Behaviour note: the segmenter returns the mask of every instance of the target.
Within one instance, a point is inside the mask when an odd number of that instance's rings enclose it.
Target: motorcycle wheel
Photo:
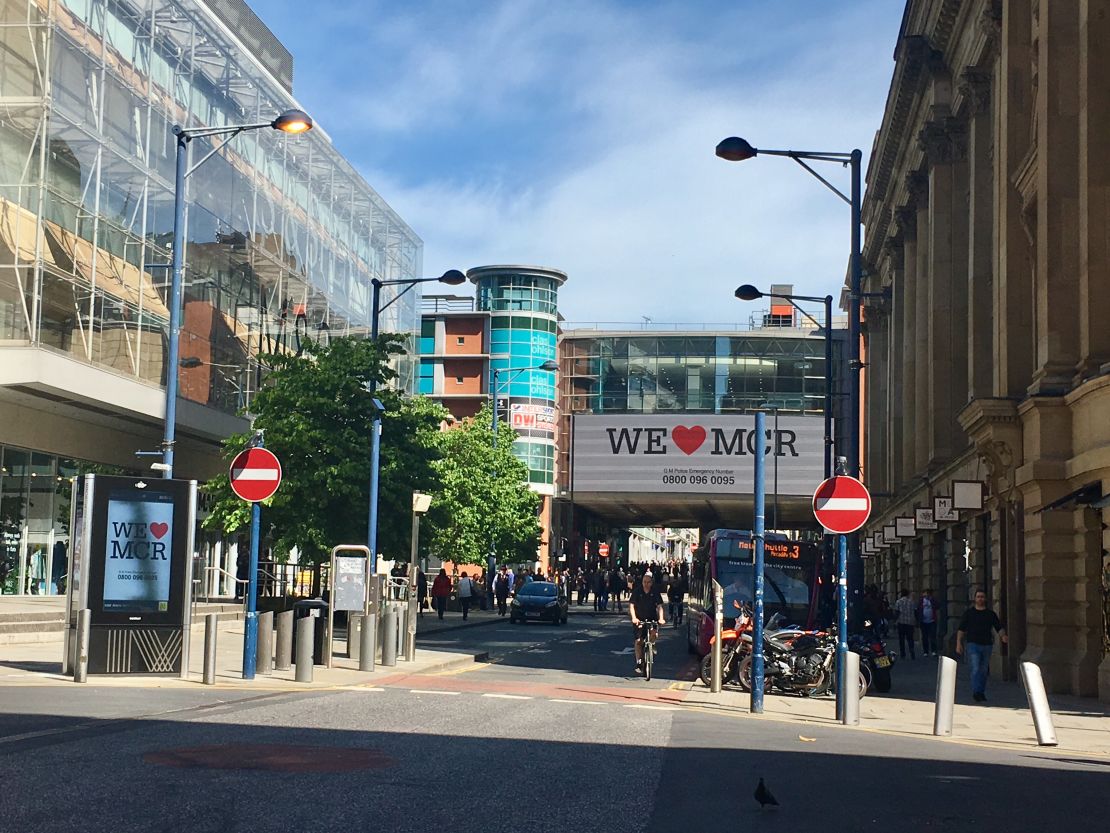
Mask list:
[[[722,655],[722,685],[726,685],[731,681],[735,681],[737,664],[734,660],[730,662],[730,657],[727,653]],[[699,675],[702,682],[707,688],[711,688],[712,660],[712,651],[702,658],[699,664]]]
[[[892,680],[891,673],[889,668],[878,668],[873,670],[872,675],[872,684],[876,692],[883,693],[887,693],[891,690]]]
[[[751,691],[751,684],[752,678],[751,669],[753,658],[752,654],[748,654],[741,662],[735,676],[741,688],[746,691]],[[771,675],[765,672],[764,679],[764,690],[768,692],[771,688],[773,679]]]

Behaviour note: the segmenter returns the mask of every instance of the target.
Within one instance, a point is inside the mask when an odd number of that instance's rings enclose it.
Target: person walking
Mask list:
[[[447,603],[452,588],[451,580],[447,573],[446,569],[441,568],[433,583],[432,590],[433,603],[439,619],[443,621]]]
[[[426,574],[422,569],[417,572],[417,594],[419,614],[422,617],[428,605],[428,583]]]
[[[921,632],[922,654],[927,657],[931,655],[938,655],[936,634],[937,628],[937,610],[935,602],[932,597],[932,589],[926,589],[919,600],[917,607],[917,619]]]
[[[998,632],[1002,644],[1008,644],[1008,638],[1005,627],[995,612],[987,607],[987,597],[984,590],[978,588],[974,595],[974,606],[966,610],[961,618],[957,632],[956,652],[959,657],[967,656],[969,660],[973,698],[976,702],[983,702],[987,700],[985,692],[991,655],[993,650],[993,630]]]
[[[616,611],[619,615],[622,611],[621,597],[627,586],[626,581],[619,568],[614,568],[611,574],[609,590],[615,604]]]
[[[507,611],[507,601],[510,590],[510,583],[507,568],[502,566],[494,582],[494,591],[498,613],[499,616],[505,616]]]
[[[894,606],[897,618],[897,625],[899,641],[900,658],[905,659],[908,642],[910,658],[915,659],[914,631],[916,622],[916,611],[908,589],[903,588],[900,592],[900,596]]]
[[[467,620],[471,603],[476,598],[478,593],[477,586],[473,579],[469,578],[467,572],[463,571],[458,583],[458,591],[463,621]]]

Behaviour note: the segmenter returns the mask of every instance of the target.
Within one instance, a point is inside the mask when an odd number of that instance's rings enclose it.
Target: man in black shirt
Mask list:
[[[654,586],[654,582],[651,573],[645,573],[642,580],[632,592],[629,604],[630,614],[635,633],[635,652],[636,660],[635,671],[640,673],[643,663],[643,641],[647,628],[641,623],[655,621],[660,625],[664,624],[664,610],[662,596]]]
[[[970,665],[973,699],[979,702],[986,701],[985,691],[989,663],[993,648],[993,636],[992,629],[998,631],[1002,643],[1006,644],[1008,639],[1004,625],[994,611],[987,608],[985,590],[976,590],[974,600],[974,607],[965,610],[958,627],[956,651],[959,656],[963,656],[966,650]]]

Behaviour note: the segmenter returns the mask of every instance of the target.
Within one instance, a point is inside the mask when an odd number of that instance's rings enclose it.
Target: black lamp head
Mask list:
[[[721,141],[716,147],[716,155],[721,158],[730,161],[743,161],[755,157],[758,153],[757,149],[752,146],[744,139],[737,137],[730,137]]]

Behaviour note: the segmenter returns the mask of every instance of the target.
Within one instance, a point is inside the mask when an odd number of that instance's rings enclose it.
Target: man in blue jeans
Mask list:
[[[975,591],[974,606],[966,610],[960,621],[957,633],[956,653],[962,657],[966,653],[969,660],[971,676],[973,699],[978,702],[986,701],[985,691],[990,659],[993,648],[993,631],[997,631],[1003,644],[1007,643],[1008,639],[1005,628],[994,611],[987,608],[987,595],[982,589]]]

